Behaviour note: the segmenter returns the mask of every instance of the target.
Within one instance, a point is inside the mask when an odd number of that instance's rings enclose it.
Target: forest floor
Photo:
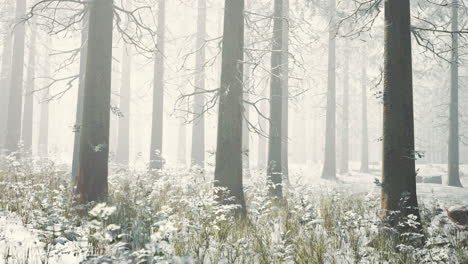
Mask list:
[[[372,193],[376,192],[380,193],[380,189],[375,183],[376,179],[381,180],[381,175],[380,166],[375,165],[371,166],[370,173],[362,173],[359,171],[360,163],[350,163],[350,173],[344,174],[338,174],[338,181],[334,185],[342,189],[347,190],[351,193]],[[443,200],[448,203],[468,205],[468,188],[462,188],[450,187],[442,184],[424,183],[417,183],[418,197],[423,200],[434,199],[438,199]],[[300,175],[300,181],[311,186],[319,188],[330,185],[330,181],[325,181],[320,179],[322,164],[309,165],[293,167],[293,174]],[[447,169],[445,164],[416,164],[418,175],[424,178],[428,178],[440,176],[443,180],[447,173]],[[461,174],[461,179],[463,186],[468,187],[468,165],[460,165]]]
[[[158,179],[144,171],[123,169],[112,165],[110,179],[110,197],[107,204],[91,204],[87,215],[82,215],[83,208],[72,203],[68,168],[51,163],[9,160],[0,170],[0,263],[122,263],[468,263],[468,230],[447,220],[446,208],[456,205],[468,205],[468,189],[451,187],[440,184],[418,183],[418,194],[426,239],[422,245],[416,246],[409,241],[420,241],[419,234],[408,233],[405,241],[395,238],[379,220],[378,214],[380,190],[375,181],[380,178],[378,167],[374,166],[369,174],[359,173],[359,164],[352,163],[350,173],[339,175],[337,181],[320,180],[321,164],[292,165],[286,204],[277,204],[268,197],[264,173],[253,170],[244,183],[248,209],[248,220],[236,221],[233,212],[235,208],[218,204],[213,197],[210,171],[203,177],[180,167],[168,166]],[[443,176],[447,172],[444,164],[422,164],[417,166],[421,177]],[[461,166],[463,186],[468,186],[468,166]],[[411,219],[405,219],[401,225],[412,225]]]

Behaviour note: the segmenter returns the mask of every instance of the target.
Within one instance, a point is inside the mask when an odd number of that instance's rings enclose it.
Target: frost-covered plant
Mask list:
[[[247,218],[236,217],[236,205],[224,205],[216,199],[209,170],[204,177],[197,171],[192,171],[168,164],[157,176],[144,170],[131,170],[111,163],[109,181],[109,199],[104,203],[82,206],[75,204],[68,169],[49,161],[11,156],[2,158],[0,170],[0,209],[17,213],[30,228],[38,231],[48,254],[57,254],[58,248],[67,249],[70,243],[78,243],[77,251],[89,256],[87,263],[93,263],[105,260],[138,263],[364,263],[466,263],[468,249],[466,232],[447,220],[442,201],[426,200],[422,202],[420,208],[427,243],[421,247],[414,247],[406,243],[397,243],[392,235],[396,230],[386,229],[379,218],[379,193],[352,194],[338,184],[316,185],[302,184],[301,175],[291,173],[284,201],[270,199],[264,173],[253,171],[245,187],[247,207]],[[414,226],[417,221],[411,216],[401,220],[401,225]]]

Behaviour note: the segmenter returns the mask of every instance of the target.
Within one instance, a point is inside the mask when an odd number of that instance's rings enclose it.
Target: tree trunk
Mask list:
[[[43,158],[48,158],[48,149],[49,119],[49,88],[45,88],[41,93],[42,95],[40,101],[41,108],[39,126],[38,149],[38,155]],[[44,68],[44,76],[49,77],[51,76],[50,71],[50,58],[47,53],[47,56],[45,57]],[[48,53],[50,50],[49,45],[47,49]],[[50,46],[50,38],[48,43]]]
[[[282,108],[283,104],[282,73],[282,61],[283,51],[282,52],[283,37],[283,0],[275,0],[274,5],[274,15],[273,36],[271,60],[270,100],[270,121],[267,176],[270,186],[269,190],[271,195],[276,198],[281,199],[282,197],[282,145]]]
[[[458,51],[458,33],[452,33],[451,37],[452,41],[451,75],[450,99],[449,128],[448,153],[448,170],[447,185],[449,186],[462,187],[459,172],[459,123],[458,88],[459,84],[458,62],[459,58]],[[458,32],[458,0],[453,0],[452,5],[452,32]]]
[[[259,134],[258,137],[258,156],[257,163],[258,169],[263,170],[266,166],[266,162],[267,156],[266,152],[267,142],[266,137],[263,135]],[[258,115],[258,119],[259,129],[266,134],[267,134],[267,123],[265,118],[260,115]],[[266,116],[267,110],[266,103],[265,101],[261,101],[260,103],[259,101],[259,106],[260,112],[265,114]],[[264,89],[261,94],[261,99],[266,99],[266,93]]]
[[[463,147],[462,145],[463,151],[463,157],[461,161],[462,164],[467,165],[468,163],[468,147],[466,146],[467,145],[462,143]]]
[[[193,111],[194,113],[194,119],[192,127],[192,138],[191,161],[191,166],[196,167],[202,171],[204,170],[205,160],[205,116],[203,112],[205,104],[205,97],[204,93],[205,87],[205,60],[206,22],[207,11],[206,8],[206,0],[198,0],[197,36],[196,45],[195,80],[195,93]]]
[[[162,151],[163,125],[164,92],[164,71],[165,29],[165,0],[159,0],[158,26],[157,33],[157,50],[155,56],[154,66],[153,97],[152,131],[151,136],[150,163],[150,170],[158,170],[162,169],[163,165]]]
[[[361,100],[362,108],[361,112],[362,116],[361,125],[362,125],[361,130],[361,166],[360,171],[364,173],[369,173],[369,150],[368,143],[369,145],[368,132],[368,124],[367,101],[367,61],[364,53],[363,55],[362,71],[361,82]]]
[[[329,38],[328,61],[328,87],[327,96],[326,119],[325,148],[324,165],[322,174],[322,178],[327,179],[336,179],[336,27],[335,22],[336,4],[336,0],[330,0],[330,13]]]
[[[0,98],[0,153],[4,146],[6,133],[6,127],[8,115],[8,106],[10,83],[10,69],[12,62],[12,39],[10,30],[10,26],[8,25],[5,30],[3,41],[2,59],[0,81],[0,94],[3,94]]]
[[[25,26],[21,19],[23,19],[26,12],[26,0],[16,0],[16,6],[15,19],[18,24],[14,27],[14,39],[12,61],[10,75],[11,73],[8,112],[8,116],[6,129],[5,148],[9,153],[17,151],[20,141],[22,110],[22,104],[24,61],[25,39]]]
[[[89,9],[83,21],[83,27],[81,33],[80,67],[79,70],[79,80],[77,100],[77,106],[75,122],[74,129],[74,144],[72,166],[72,179],[76,179],[79,173],[80,141],[80,137],[82,125],[83,108],[83,104],[85,81],[86,67],[87,53],[88,41],[87,41],[89,30]]]
[[[116,162],[124,166],[128,166],[129,162],[129,152],[130,118],[131,87],[132,65],[132,58],[130,53],[131,51],[129,45],[124,45],[123,50],[122,58],[122,62],[120,96],[120,106],[119,108],[123,115],[124,116],[119,116],[118,131],[118,138],[116,156]]]
[[[186,130],[186,125],[185,123],[181,121],[179,125],[178,138],[178,159],[179,163],[185,167],[186,165],[187,160],[186,159],[186,147],[187,143],[186,140],[187,134]]]
[[[288,181],[289,162],[288,151],[289,135],[288,131],[289,127],[289,108],[288,104],[289,98],[289,0],[283,0],[283,4],[282,17],[283,21],[282,30],[282,61],[281,66],[282,74],[281,72],[282,84],[282,129],[281,133],[282,139],[282,147],[281,151],[282,169],[283,178]]]
[[[341,143],[342,147],[341,149],[342,153],[341,158],[340,170],[343,175],[349,172],[349,106],[349,52],[347,48],[345,51],[344,71],[343,84],[343,102],[342,122],[343,120],[342,129],[342,134]],[[348,45],[348,43],[345,44]]]
[[[242,154],[243,160],[244,176],[250,177],[250,141],[249,122],[251,121],[250,116],[250,106],[247,102],[250,100],[249,95],[251,91],[251,78],[250,73],[251,69],[250,65],[251,61],[250,54],[247,48],[250,48],[251,44],[249,33],[247,30],[244,30],[244,64],[243,97],[245,101],[243,104],[244,111],[243,115],[242,136]],[[251,1],[247,1],[246,6],[246,11],[250,10]]]
[[[80,138],[80,164],[78,176],[76,180],[79,197],[79,201],[84,202],[102,200],[106,198],[108,193],[108,180],[109,135],[110,115],[111,80],[112,58],[113,3],[113,0],[95,0],[89,4],[89,22],[88,45],[87,60],[85,78],[85,85],[83,105],[83,123]]]
[[[22,125],[22,141],[24,150],[30,154],[32,154],[32,146],[33,124],[34,101],[35,79],[35,75],[36,37],[36,26],[33,24],[31,31],[29,47],[29,55],[28,62],[26,86],[24,98],[25,102],[24,103]]]
[[[416,177],[414,152],[415,148],[414,141],[413,87],[412,80],[412,56],[410,26],[410,0],[401,0],[399,1],[385,1],[385,31],[384,76],[383,123],[383,165],[381,205],[383,218],[393,226],[397,226],[401,218],[399,216],[405,217],[411,214],[417,217],[416,221],[420,222],[416,189]]]
[[[239,212],[245,215],[245,202],[243,190],[242,163],[242,126],[243,74],[244,29],[244,19],[243,15],[244,7],[244,0],[235,1],[225,0],[224,27],[223,31],[221,81],[219,95],[219,102],[218,125],[216,158],[215,177],[214,186],[220,188],[224,188],[228,193],[223,193],[218,190],[216,192],[220,200],[226,195],[235,199],[227,200],[223,199],[223,203],[232,203],[241,205]]]
[[[244,110],[243,124],[242,131],[242,145],[243,143],[242,150],[243,164],[244,172],[246,177],[250,177],[250,136],[248,124],[250,120],[250,108],[249,110],[250,105],[246,103],[243,104]],[[249,99],[249,95],[248,93],[250,88],[249,85],[249,67],[244,65],[248,69],[244,69],[244,90],[245,88],[244,94],[244,98],[247,102]]]

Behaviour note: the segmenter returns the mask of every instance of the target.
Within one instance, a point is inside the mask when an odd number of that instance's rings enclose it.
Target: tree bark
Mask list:
[[[383,164],[381,205],[383,219],[395,227],[399,224],[401,218],[411,214],[417,217],[416,221],[421,222],[419,214],[416,189],[416,184],[414,132],[413,95],[412,70],[412,56],[410,26],[410,0],[402,0],[398,1],[385,1],[385,30],[384,75],[383,122]]]
[[[244,102],[244,108],[242,134],[242,145],[243,143],[242,150],[243,164],[244,172],[246,177],[250,177],[250,134],[248,124],[250,120],[250,105]],[[249,95],[248,93],[250,88],[249,83],[250,76],[249,71],[250,70],[248,66],[243,66],[248,69],[244,69],[244,98],[247,102],[249,99]]]
[[[451,73],[450,102],[449,106],[450,110],[449,115],[449,128],[448,151],[448,171],[447,184],[448,186],[463,187],[460,180],[459,169],[459,107],[458,103],[459,73],[458,66],[459,60],[458,33],[453,33],[451,34],[452,43],[452,50],[451,67],[450,65]],[[452,0],[452,22],[451,26],[453,32],[458,32],[458,0]]]
[[[274,15],[273,36],[271,60],[270,98],[270,121],[267,176],[270,186],[269,190],[271,195],[277,199],[281,199],[283,195],[282,190],[283,179],[282,170],[282,117],[283,113],[282,109],[283,103],[283,91],[282,86],[283,82],[282,77],[282,61],[283,53],[282,49],[283,41],[283,0],[274,0]]]
[[[178,138],[178,159],[179,163],[185,167],[186,165],[187,160],[186,159],[186,152],[187,138],[186,140],[187,134],[186,130],[186,125],[185,123],[181,121],[179,125]]]
[[[244,0],[235,1],[225,0],[224,23],[222,46],[222,56],[221,81],[219,95],[219,103],[217,145],[216,156],[215,179],[214,185],[217,187],[216,193],[221,200],[225,203],[233,203],[241,206],[239,212],[243,214],[246,213],[243,189],[242,164],[242,125],[243,73],[244,31],[244,19],[243,15],[244,7]],[[223,199],[225,195],[235,198],[230,200]],[[219,188],[225,189],[228,193],[220,192]]]
[[[130,52],[130,46],[125,44],[123,48],[122,59],[121,81],[120,94],[120,106],[119,108],[123,115],[124,116],[119,116],[118,131],[118,136],[116,156],[116,161],[117,163],[127,167],[129,164],[129,148],[130,126],[130,111],[131,93],[132,59]]]
[[[361,104],[362,108],[361,113],[362,117],[361,124],[362,125],[361,130],[361,166],[360,171],[364,173],[369,173],[369,148],[368,143],[369,145],[368,132],[368,124],[367,101],[367,61],[365,58],[365,54],[363,54],[363,60],[361,78]]]
[[[192,137],[191,160],[191,166],[196,167],[202,171],[204,170],[205,162],[205,117],[203,112],[205,104],[205,96],[203,92],[205,89],[205,69],[204,65],[206,58],[205,50],[206,32],[206,18],[207,14],[206,5],[206,0],[198,0],[197,34],[196,45],[195,79],[195,93],[193,111],[194,113],[194,119],[192,127]]]
[[[89,22],[88,45],[87,60],[85,78],[85,85],[83,105],[83,123],[80,138],[80,164],[78,176],[76,180],[79,197],[79,201],[84,202],[102,200],[106,198],[108,193],[108,180],[109,135],[110,115],[111,80],[112,58],[113,5],[113,0],[93,0],[89,6]]]
[[[38,155],[42,158],[48,158],[48,151],[49,119],[49,89],[48,87],[41,92],[41,98],[40,102],[41,108],[39,124],[38,149]],[[49,36],[47,39],[47,45],[46,50],[47,54],[44,59],[45,59],[44,64],[44,76],[51,77],[50,68],[50,58],[49,53],[51,49],[51,41]]]
[[[282,170],[283,178],[288,182],[289,160],[288,154],[289,136],[288,132],[289,128],[289,62],[289,0],[283,0],[283,6],[282,15],[283,23],[282,28],[282,63],[281,68],[282,72],[281,76],[282,80],[282,130],[281,134],[282,138],[282,147],[281,152]]]
[[[15,19],[18,24],[14,27],[14,39],[12,61],[10,75],[11,73],[8,110],[8,116],[6,130],[5,145],[6,153],[17,152],[20,141],[21,130],[22,104],[23,80],[23,75],[24,71],[23,67],[24,63],[25,39],[25,27],[24,22],[21,22],[26,12],[26,0],[16,0],[16,6]]]
[[[72,166],[72,179],[76,179],[79,173],[80,141],[80,137],[82,125],[83,107],[84,90],[85,84],[86,65],[88,44],[87,40],[89,31],[89,9],[83,21],[83,26],[81,32],[80,69],[79,67],[79,81],[77,99],[77,106],[75,122],[74,129],[74,144]]]
[[[343,105],[342,119],[343,123],[342,126],[341,151],[342,151],[341,158],[340,171],[343,175],[349,172],[349,106],[349,52],[347,48],[345,51],[344,69],[343,84]],[[346,47],[348,44],[346,42]]]
[[[328,64],[328,87],[327,96],[326,119],[325,148],[324,165],[322,174],[322,178],[327,179],[336,179],[336,27],[335,22],[336,4],[336,0],[330,0],[330,14],[329,37]]]
[[[35,75],[36,37],[36,26],[33,24],[31,28],[31,31],[29,47],[29,53],[27,73],[26,86],[24,98],[23,114],[22,125],[22,142],[24,150],[28,153],[32,155],[32,146],[33,124],[34,101],[35,79]]]
[[[266,137],[263,135],[259,134],[258,137],[258,156],[257,163],[258,169],[264,169],[266,166],[267,152],[266,154],[267,142]],[[258,115],[258,122],[260,130],[266,134],[267,134],[267,123],[265,118],[260,115]],[[265,101],[261,101],[260,103],[259,101],[259,108],[261,113],[265,113],[266,116],[267,110],[266,103]],[[262,99],[266,99],[266,94],[264,89],[261,94],[262,98]]]
[[[159,0],[158,26],[157,33],[157,50],[155,54],[153,90],[153,103],[152,126],[151,140],[150,159],[150,170],[160,170],[163,166],[162,148],[163,130],[163,120],[164,98],[164,67],[165,35],[165,0]]]
[[[244,101],[243,105],[244,111],[243,115],[242,136],[242,154],[243,160],[244,176],[250,177],[250,141],[249,122],[251,121],[250,116],[250,105]],[[251,87],[251,78],[250,73],[251,69],[250,64],[250,54],[247,49],[250,48],[251,44],[249,33],[247,30],[244,30],[244,62],[243,89],[243,96],[244,100],[248,102],[250,100],[249,95]],[[246,6],[247,11],[250,10],[251,1],[247,1]]]
[[[3,149],[5,141],[6,131],[6,127],[8,116],[8,112],[10,81],[10,69],[12,62],[12,39],[11,34],[10,25],[8,25],[5,30],[3,40],[2,59],[0,79],[0,94],[3,94],[0,98],[0,151]]]

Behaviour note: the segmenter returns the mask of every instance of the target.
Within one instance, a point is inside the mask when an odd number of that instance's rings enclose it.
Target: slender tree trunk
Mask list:
[[[242,150],[243,164],[244,172],[246,177],[250,177],[250,136],[248,124],[250,120],[250,108],[249,110],[250,105],[246,103],[243,104],[244,110],[242,136],[242,144],[243,142]],[[248,66],[244,65],[245,69],[244,70],[244,74],[245,78],[244,83],[244,98],[247,102],[249,99],[249,71]]]
[[[336,179],[336,31],[335,26],[336,0],[330,0],[330,13],[329,38],[328,63],[328,87],[327,96],[326,119],[325,148],[324,165],[322,174],[322,178],[327,179]]]
[[[306,111],[298,110],[290,117],[291,122],[290,122],[292,130],[295,132],[290,135],[290,140],[289,145],[294,150],[294,154],[290,158],[290,162],[300,164],[305,164],[307,159],[307,142],[306,138],[308,138],[310,134],[307,134],[307,122]]]
[[[130,52],[130,46],[125,44],[123,48],[122,61],[122,68],[121,73],[122,75],[120,91],[120,110],[124,116],[119,116],[118,131],[118,138],[116,156],[116,162],[124,166],[128,166],[129,162],[129,148],[130,126],[130,111],[131,93],[132,59]]]
[[[8,111],[8,116],[6,129],[5,148],[9,153],[17,151],[20,142],[22,109],[22,102],[24,62],[25,38],[25,26],[23,22],[20,22],[26,12],[26,0],[16,0],[16,7],[15,18],[18,23],[14,28],[14,39],[12,60],[9,98]]]
[[[11,35],[10,26],[8,25],[5,30],[3,40],[2,59],[0,79],[0,94],[3,94],[0,98],[0,153],[3,148],[6,134],[6,127],[8,116],[8,103],[9,99],[10,79],[10,69],[12,62],[12,39]]]
[[[244,176],[250,177],[250,141],[249,122],[251,121],[250,116],[250,105],[244,101],[243,105],[244,111],[243,115],[242,136],[242,153],[243,160]],[[251,87],[251,78],[250,73],[251,69],[250,65],[251,61],[250,54],[247,49],[250,48],[251,43],[249,34],[248,30],[244,30],[244,67],[244,76],[243,84],[244,88],[243,95],[244,100],[248,102],[250,100],[249,95]],[[250,10],[251,1],[246,1],[246,11]]]
[[[459,172],[459,123],[458,88],[459,84],[458,62],[459,58],[458,51],[458,33],[452,33],[452,47],[451,70],[450,104],[449,106],[450,110],[449,117],[449,129],[448,152],[448,170],[447,185],[458,187],[462,187]],[[452,0],[452,32],[458,32],[458,0]]]
[[[205,89],[205,69],[204,65],[206,58],[205,52],[206,30],[206,18],[207,14],[206,5],[206,0],[198,0],[197,36],[196,45],[197,53],[196,51],[195,74],[195,92],[196,94],[194,98],[195,102],[193,107],[194,117],[192,128],[192,140],[191,159],[192,167],[197,167],[203,171],[205,163],[205,116],[203,112],[205,104],[205,96],[203,92]]]
[[[79,201],[84,202],[102,200],[106,198],[108,193],[108,180],[109,136],[110,114],[111,81],[112,59],[113,4],[113,0],[95,0],[89,4],[89,26],[87,60],[85,78],[85,85],[83,105],[83,116],[80,140],[80,164],[78,177],[76,179]]]
[[[306,110],[310,107],[311,103],[310,99],[310,95],[306,94],[303,101],[302,108],[304,120],[303,121],[305,124],[306,129],[305,130],[305,134],[306,138],[304,144],[305,162],[306,167],[310,167],[313,157],[312,148],[313,136],[312,122],[313,122],[311,114]]]
[[[116,155],[118,143],[118,137],[119,119],[122,114],[119,108],[120,99],[118,95],[120,92],[121,75],[120,63],[112,63],[111,80],[111,106],[115,107],[113,111],[111,107],[110,122],[109,147],[109,154],[111,158],[111,162],[116,162]],[[113,34],[113,39],[118,38],[118,33],[114,31]],[[113,47],[121,51],[121,45],[117,44]]]
[[[288,104],[289,98],[289,0],[283,0],[282,20],[283,18],[282,33],[282,63],[281,67],[282,73],[281,72],[282,84],[282,130],[281,134],[282,138],[282,147],[281,152],[282,170],[283,178],[288,182],[289,160],[288,154],[289,132],[288,134],[289,126],[289,108]]]
[[[383,134],[383,166],[381,203],[383,218],[392,225],[397,226],[400,221],[400,216],[406,217],[411,214],[417,217],[416,221],[421,222],[419,214],[416,189],[416,177],[414,153],[415,148],[414,141],[413,89],[412,76],[412,56],[410,26],[410,0],[402,0],[398,1],[385,1],[385,42],[384,65]]]
[[[270,187],[270,195],[280,199],[282,198],[282,146],[282,108],[283,104],[282,73],[282,60],[283,28],[283,0],[274,0],[274,15],[273,36],[271,60],[270,100],[270,126],[269,137],[268,160],[268,167],[267,172],[269,184],[273,184]]]
[[[342,147],[341,149],[342,153],[341,158],[340,170],[343,175],[349,172],[349,106],[349,52],[346,48],[345,53],[344,69],[343,86],[343,104],[342,108],[343,112],[342,114],[343,122],[341,143]]]
[[[32,146],[33,124],[34,100],[35,79],[35,75],[36,37],[36,26],[33,24],[31,31],[29,47],[29,53],[27,75],[24,103],[22,125],[22,141],[25,152],[26,151],[30,154],[32,154]]]
[[[257,163],[258,169],[264,169],[266,166],[266,162],[267,156],[266,152],[267,144],[266,136],[258,134],[258,158]],[[258,122],[260,130],[266,134],[267,134],[267,123],[265,119],[265,118],[260,115],[258,117]],[[260,112],[266,114],[267,110],[266,103],[263,101],[259,103]],[[265,90],[261,93],[262,99],[266,97]]]
[[[316,136],[316,127],[315,123],[316,123],[315,117],[309,115],[309,130],[310,132],[306,134],[309,135],[309,139],[310,141],[308,145],[307,144],[309,156],[311,161],[311,164],[313,164],[317,162],[317,157],[316,152],[317,150],[315,134]],[[309,102],[312,102],[312,100],[309,100]],[[308,106],[310,105],[309,103]]]
[[[462,164],[467,165],[468,163],[468,146],[467,148],[466,144],[462,143],[463,153],[463,158],[461,162]]]
[[[38,152],[39,156],[43,158],[47,158],[49,154],[49,98],[49,89],[45,89],[42,93],[41,104],[41,113],[39,123],[39,131]],[[50,76],[50,71],[46,70],[49,74],[46,76]],[[49,65],[45,67],[50,67]]]
[[[178,138],[178,157],[179,163],[183,165],[185,168],[187,160],[186,159],[186,151],[187,139],[186,141],[187,136],[186,125],[185,123],[181,121],[179,125]]]
[[[163,118],[164,96],[164,66],[165,34],[165,0],[159,0],[158,26],[157,33],[157,50],[155,55],[154,72],[153,103],[152,126],[150,158],[150,170],[160,170],[163,166],[162,150],[163,128]]]
[[[215,179],[214,186],[220,188],[225,188],[228,193],[226,194],[217,190],[217,195],[221,200],[224,195],[235,198],[232,200],[223,200],[224,203],[232,203],[241,205],[240,213],[245,214],[245,202],[243,190],[242,163],[242,130],[243,70],[244,32],[244,0],[230,1],[232,0],[225,0],[224,23],[222,50],[222,60],[221,81],[219,95],[219,103],[217,145],[216,156]]]
[[[47,158],[49,150],[48,151],[49,121],[49,89],[48,87],[42,91],[41,94],[40,104],[41,108],[39,124],[38,149],[38,155],[43,158]],[[50,59],[49,54],[51,42],[49,36],[48,38],[46,52],[47,52],[44,63],[44,76],[51,77],[50,68]]]
[[[361,112],[362,116],[361,125],[362,125],[361,130],[361,166],[360,171],[364,173],[369,173],[369,150],[368,143],[369,145],[368,132],[368,124],[367,101],[367,61],[365,58],[365,54],[363,54],[364,61],[362,65],[361,88],[361,100],[362,108]]]
[[[83,108],[83,104],[85,81],[86,67],[87,53],[88,41],[87,41],[89,30],[89,9],[83,21],[83,27],[81,33],[80,67],[79,70],[79,81],[77,99],[77,106],[75,122],[74,129],[74,144],[72,166],[72,179],[76,179],[79,173],[80,141],[80,137],[82,125]]]

